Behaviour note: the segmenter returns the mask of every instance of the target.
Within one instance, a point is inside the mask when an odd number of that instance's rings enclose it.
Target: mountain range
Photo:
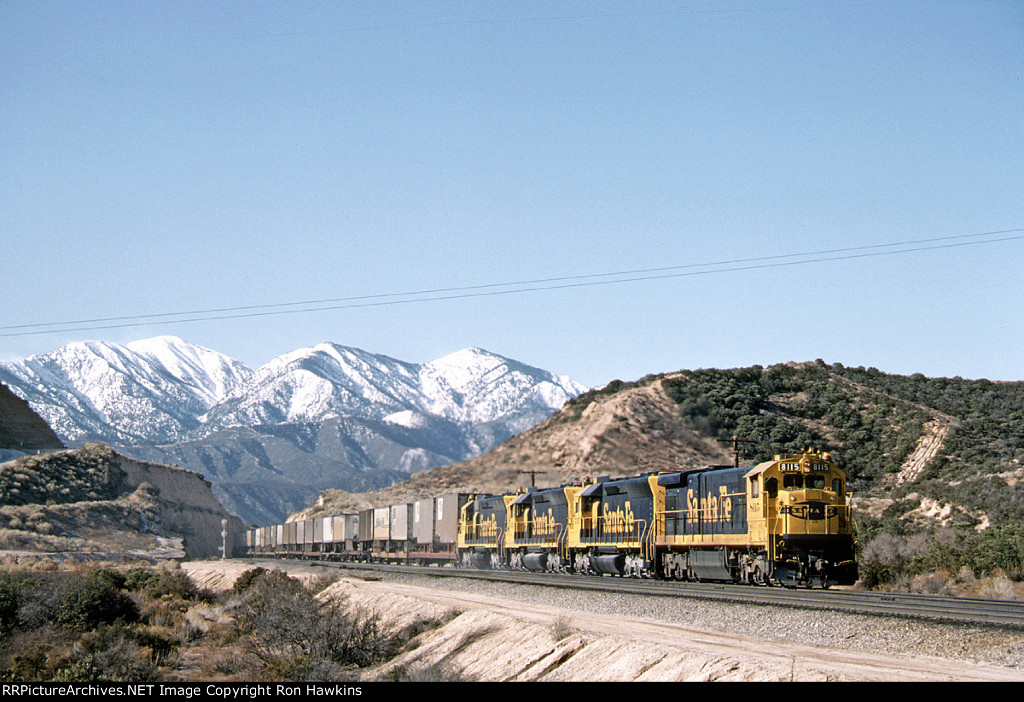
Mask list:
[[[69,447],[101,440],[134,457],[175,464],[203,473],[226,508],[251,524],[276,521],[310,503],[323,488],[359,491],[384,487],[415,472],[477,456],[548,417],[586,389],[567,378],[476,348],[466,349],[425,364],[410,363],[329,342],[287,353],[254,370],[235,359],[169,335],[121,345],[107,342],[80,342],[25,360],[0,363],[0,381],[25,400]]]

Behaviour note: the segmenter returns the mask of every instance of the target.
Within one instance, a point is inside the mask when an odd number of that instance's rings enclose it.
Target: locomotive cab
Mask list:
[[[748,473],[751,529],[763,535],[769,549],[768,559],[771,564],[771,579],[786,585],[827,586],[831,584],[853,584],[857,578],[849,501],[845,485],[845,473],[829,460],[829,455],[809,450],[802,454],[775,457],[773,461],[762,463]]]

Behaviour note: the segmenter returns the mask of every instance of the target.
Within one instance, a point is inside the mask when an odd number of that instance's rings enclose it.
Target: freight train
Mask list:
[[[730,466],[655,473],[625,478],[602,477],[546,489],[533,488],[499,496],[458,493],[344,515],[325,517],[248,530],[234,551],[238,555],[440,564],[479,569],[514,569],[532,571],[814,587],[853,584],[857,579],[853,522],[845,474],[825,453],[809,450],[747,467]]]

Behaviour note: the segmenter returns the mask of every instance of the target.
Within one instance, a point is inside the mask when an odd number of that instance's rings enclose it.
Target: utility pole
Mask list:
[[[535,487],[535,478],[537,473],[543,473],[547,471],[540,471],[535,469],[533,470],[522,470],[517,472],[524,474],[531,474],[531,487]]]
[[[738,469],[740,460],[740,443],[756,444],[756,441],[739,439],[736,435],[729,439],[718,439],[718,443],[731,443],[734,456],[734,462],[733,466]]]

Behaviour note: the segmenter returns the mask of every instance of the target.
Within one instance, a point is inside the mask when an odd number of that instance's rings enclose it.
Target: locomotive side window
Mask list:
[[[832,482],[832,491],[836,493],[837,495],[841,495],[842,491],[842,481],[838,478],[834,478]]]
[[[768,497],[774,499],[777,497],[778,487],[778,483],[777,478],[773,477],[765,481],[765,491],[768,495]]]
[[[759,495],[759,483],[758,476],[752,476],[749,481],[750,481],[750,494],[752,499],[756,499]]]

